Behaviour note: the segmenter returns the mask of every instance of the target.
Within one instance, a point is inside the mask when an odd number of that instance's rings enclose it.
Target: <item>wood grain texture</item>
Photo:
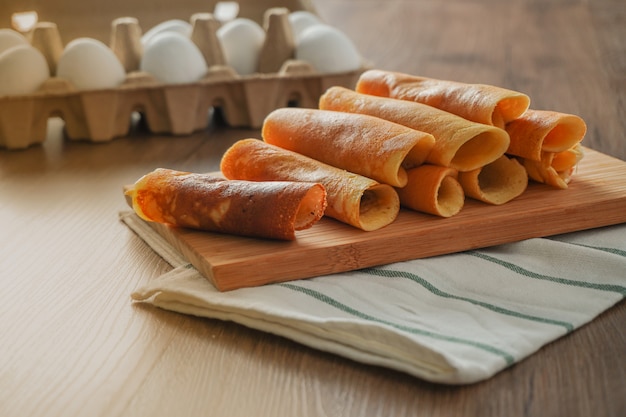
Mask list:
[[[18,152],[0,151],[0,415],[4,417],[47,416],[272,416],[463,416],[620,417],[626,414],[624,353],[626,349],[626,303],[622,302],[587,325],[545,347],[530,357],[484,382],[464,387],[433,385],[391,370],[359,364],[231,323],[196,318],[131,304],[130,292],[171,269],[118,220],[118,210],[128,210],[119,188],[158,166],[197,172],[218,170],[220,155],[237,139],[260,136],[256,130],[225,129],[218,124],[189,137],[150,136],[140,129],[133,136],[98,145],[64,140],[61,126],[55,122],[46,144]],[[495,0],[315,0],[314,4],[324,19],[348,33],[368,60],[378,67],[469,81],[484,81],[525,90],[539,105],[581,114],[590,127],[585,145],[625,160],[626,117],[624,1],[618,0],[512,0],[504,2]]]
[[[316,4],[320,14],[327,22],[344,30],[376,68],[405,72],[436,78],[491,84],[523,92],[531,96],[531,108],[562,111],[580,115],[589,125],[584,145],[626,161],[626,55],[626,4],[619,0],[584,1],[580,0],[545,0],[517,1],[479,0],[451,0],[441,4],[435,0],[406,1],[400,0],[386,1],[384,8],[378,1],[347,1],[317,0]]]
[[[364,232],[326,217],[312,228],[299,232],[295,241],[286,242],[234,236],[172,227],[156,223],[149,223],[157,232],[175,247],[212,283],[222,291],[347,271],[401,261],[458,252],[537,237],[542,237],[626,222],[626,162],[602,154],[588,149],[568,189],[559,190],[546,185],[531,182],[523,195],[506,204],[498,206],[489,205],[468,198],[460,213],[450,218],[443,218],[402,209],[394,223],[376,231]]]

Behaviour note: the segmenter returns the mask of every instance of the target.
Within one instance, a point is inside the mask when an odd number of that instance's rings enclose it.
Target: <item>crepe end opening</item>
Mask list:
[[[461,172],[471,171],[486,165],[494,161],[505,153],[508,148],[510,141],[508,134],[504,130],[497,128],[491,128],[480,133],[461,145],[450,162],[450,166]]]
[[[400,203],[398,195],[394,188],[386,184],[379,184],[371,187],[364,191],[360,199],[359,218],[360,228],[365,231],[371,231],[379,229],[393,222],[397,216],[400,208]]]
[[[463,208],[465,200],[465,195],[461,185],[453,176],[444,176],[437,191],[436,208],[438,212],[437,214],[442,217],[451,217],[459,213],[462,208]]]
[[[528,177],[526,171],[522,165],[514,158],[510,159],[505,156],[503,156],[495,161],[487,165],[480,170],[477,177],[479,192],[475,197],[480,200],[495,205],[500,205],[512,200],[520,195],[526,190],[528,182]]]
[[[327,205],[326,190],[324,186],[320,184],[314,184],[307,192],[301,202],[296,213],[294,223],[294,228],[296,231],[308,229],[321,219],[325,211]]]
[[[492,115],[492,124],[497,127],[504,128],[507,123],[521,116],[530,106],[530,97],[522,93],[518,93],[502,99],[500,99],[494,109]]]
[[[542,143],[542,151],[551,152],[560,152],[565,151],[573,147],[578,143],[582,141],[586,133],[586,124],[580,117],[572,115],[565,117],[560,121],[556,125],[545,137]]]

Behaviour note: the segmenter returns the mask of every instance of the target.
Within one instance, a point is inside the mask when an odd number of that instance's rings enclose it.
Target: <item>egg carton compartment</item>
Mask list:
[[[131,121],[138,113],[149,131],[156,134],[187,135],[207,128],[217,108],[227,126],[236,127],[260,128],[266,115],[277,108],[291,106],[316,108],[321,95],[327,88],[337,85],[353,88],[366,65],[357,68],[329,73],[320,71],[310,62],[298,58],[294,51],[294,34],[287,20],[290,11],[285,8],[271,8],[266,10],[264,17],[265,40],[259,56],[257,71],[241,75],[226,60],[217,37],[217,31],[223,24],[211,13],[198,13],[191,16],[189,23],[192,28],[190,38],[203,55],[207,69],[206,74],[196,81],[171,83],[160,81],[153,73],[143,70],[140,66],[142,55],[141,38],[144,34],[137,19],[130,17],[117,18],[111,24],[111,36],[107,48],[113,52],[124,68],[124,80],[115,87],[82,89],[56,73],[60,57],[64,50],[56,24],[49,22],[40,22],[33,28],[28,37],[30,44],[42,53],[48,64],[51,74],[34,93],[0,96],[0,147],[15,150],[43,143],[47,135],[48,120],[54,116],[63,119],[66,138],[73,140],[103,142],[130,135]]]

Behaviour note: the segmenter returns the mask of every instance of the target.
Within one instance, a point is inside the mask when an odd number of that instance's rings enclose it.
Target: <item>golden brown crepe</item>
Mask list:
[[[430,78],[382,70],[368,70],[361,75],[358,81],[356,90],[362,93],[423,103],[446,111],[455,114],[472,121],[504,128],[506,123],[519,117],[529,107],[530,101],[529,97],[522,93],[490,85],[464,83]]]
[[[506,130],[509,134],[511,142],[507,153],[513,155],[537,161],[541,161],[542,152],[549,152],[556,153],[566,151],[582,141],[586,132],[586,124],[579,116],[552,111],[528,109],[524,114],[506,125]]]
[[[295,240],[295,231],[312,227],[322,216],[326,207],[325,189],[320,183],[314,183],[277,181],[269,182],[233,181],[209,175],[184,172],[160,168],[141,177],[126,193],[131,198],[133,209],[144,220],[176,226],[232,234],[286,240]]]
[[[448,112],[424,104],[358,93],[343,87],[331,87],[320,98],[318,106],[322,109],[366,114],[391,121],[411,128],[432,134],[435,139],[435,143],[425,162],[432,164],[451,167],[461,171],[469,171],[483,166],[499,158],[509,146],[509,138],[507,133],[502,129],[493,126],[472,122]]]
[[[257,181],[303,181],[321,183],[326,189],[328,203],[325,214],[338,220],[366,231],[376,230],[389,224],[395,220],[399,211],[399,198],[393,187],[386,184],[381,184],[372,179],[334,167],[303,155],[256,139],[245,139],[237,142],[223,154],[221,165],[222,172],[227,178]]]
[[[529,177],[533,180],[538,182],[547,184],[553,187],[561,189],[566,189],[571,180],[572,175],[577,165],[584,156],[582,145],[578,144],[566,151],[556,153],[548,152],[542,152],[541,160],[537,161],[529,159],[521,158],[519,159],[526,170]]]
[[[524,167],[515,159],[503,155],[495,161],[485,166],[469,172],[463,172],[459,174],[459,181],[464,191],[466,196],[487,203],[495,205],[500,205],[512,200],[520,195],[526,190],[528,183],[528,176]]]
[[[452,168],[426,164],[408,171],[408,182],[405,187],[397,189],[402,206],[418,211],[427,213],[443,217],[450,217],[457,214],[463,207],[465,198],[463,190],[457,179],[458,171]]]
[[[406,182],[406,169],[421,165],[435,144],[432,135],[371,116],[304,108],[281,108],[272,112],[265,118],[262,129],[262,135],[265,142],[299,153],[331,165],[395,186],[403,186]]]

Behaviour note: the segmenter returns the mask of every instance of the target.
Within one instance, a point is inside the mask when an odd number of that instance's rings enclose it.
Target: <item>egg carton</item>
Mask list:
[[[71,140],[102,142],[129,135],[134,115],[139,114],[148,130],[154,134],[187,135],[207,128],[214,110],[218,109],[227,125],[233,127],[260,128],[266,116],[275,109],[288,106],[315,108],[321,95],[328,88],[336,85],[353,88],[359,76],[365,68],[333,74],[321,74],[308,62],[292,58],[292,34],[286,20],[286,9],[268,9],[266,16],[266,41],[259,60],[259,67],[264,66],[267,72],[259,72],[249,75],[240,75],[224,63],[223,54],[219,47],[216,32],[219,25],[211,13],[197,13],[190,18],[193,29],[192,40],[204,55],[209,69],[207,74],[198,82],[182,84],[164,84],[149,73],[137,70],[142,48],[136,47],[142,33],[138,21],[130,17],[116,19],[112,24],[110,47],[126,69],[126,78],[122,84],[114,88],[91,90],[78,90],[66,80],[53,75],[33,94],[0,97],[0,148],[21,149],[44,142],[47,136],[48,119],[55,117],[63,118],[66,137]],[[41,51],[46,58],[53,73],[62,49],[59,33],[55,23],[39,22],[33,30],[30,39],[32,45]],[[202,33],[202,37],[193,37],[194,33]]]

